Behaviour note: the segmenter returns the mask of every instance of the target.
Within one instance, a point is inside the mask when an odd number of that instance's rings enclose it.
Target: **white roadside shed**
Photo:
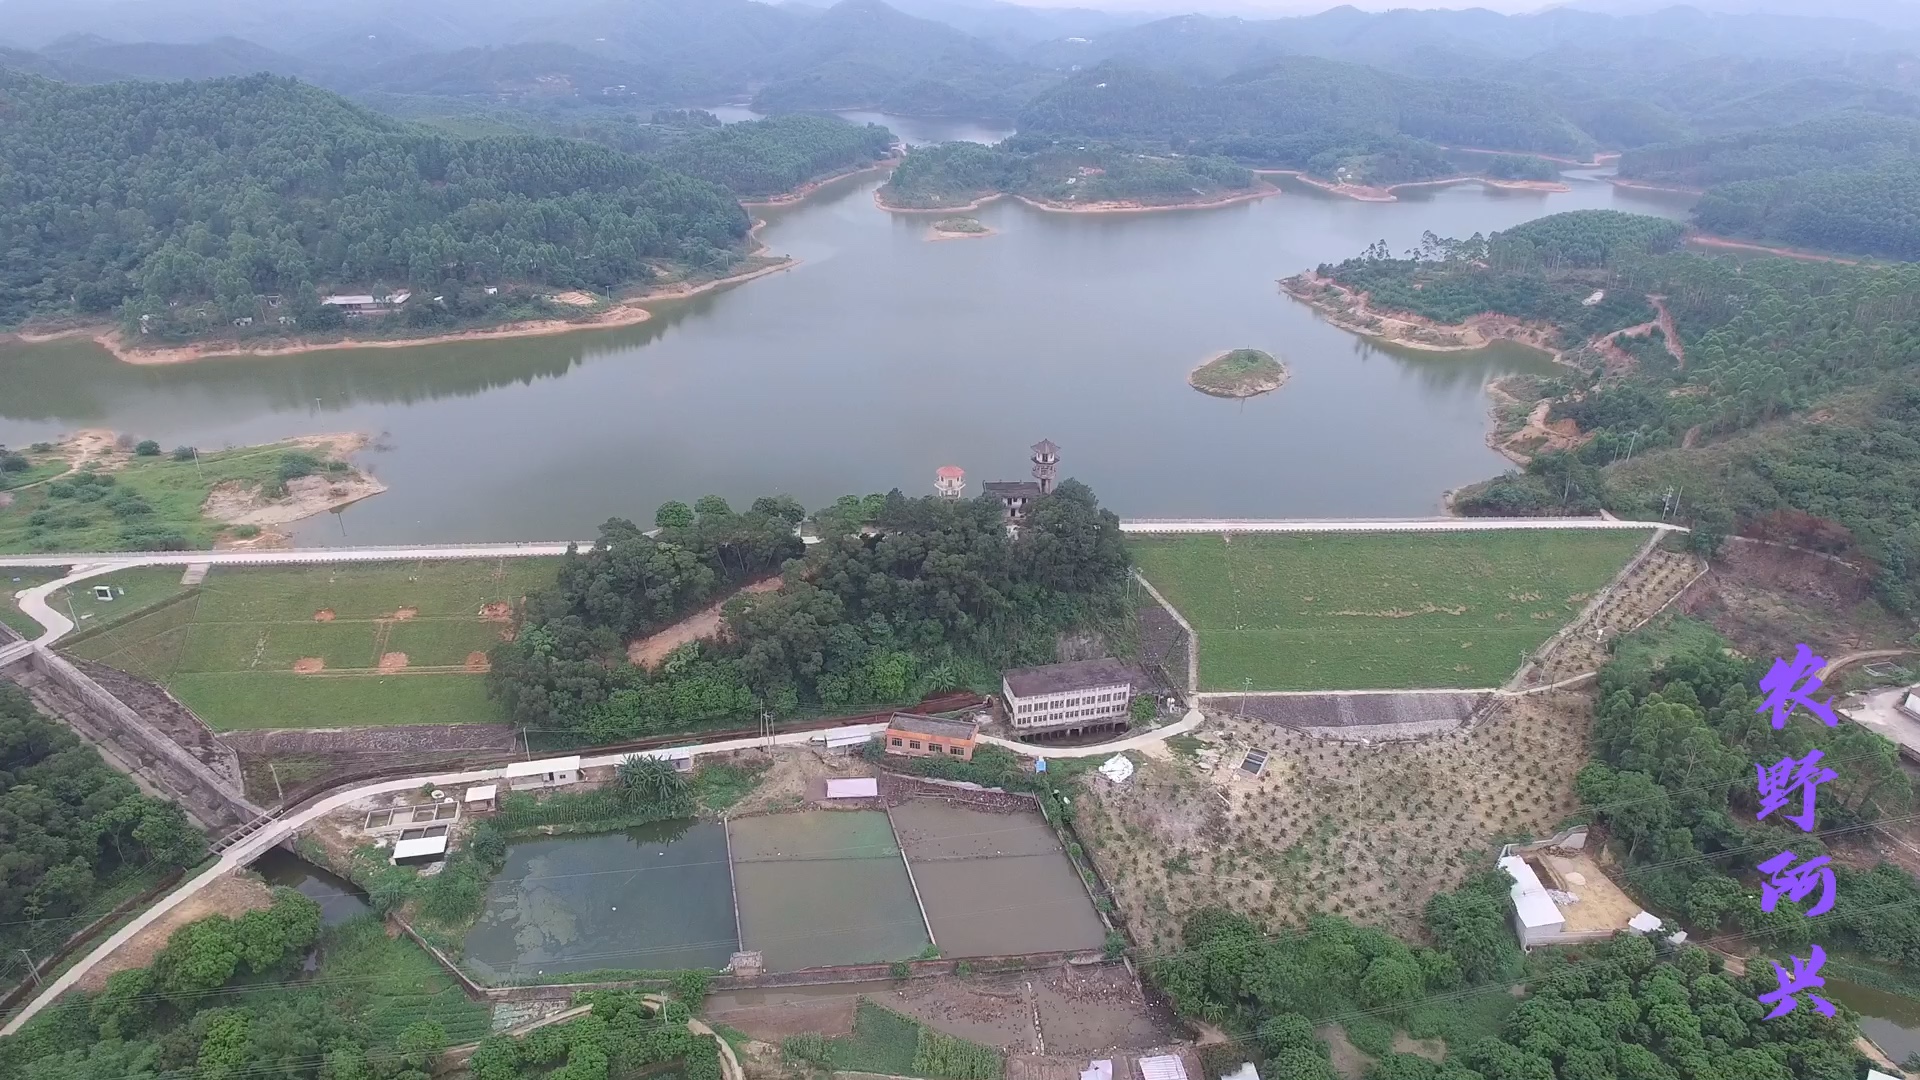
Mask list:
[[[506,766],[502,774],[511,789],[521,790],[565,785],[579,782],[581,758],[578,754],[557,758],[518,762],[513,762]]]
[[[1565,918],[1532,867],[1520,856],[1507,856],[1499,860],[1497,864],[1515,880],[1510,893],[1515,907],[1515,929],[1524,950],[1550,942],[1565,931]]]

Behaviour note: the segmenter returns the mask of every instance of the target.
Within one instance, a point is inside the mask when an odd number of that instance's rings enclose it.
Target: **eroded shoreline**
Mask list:
[[[1507,180],[1475,175],[1467,175],[1431,180],[1406,182],[1384,186],[1360,185],[1325,181],[1298,170],[1253,170],[1257,175],[1289,177],[1323,191],[1364,202],[1398,202],[1397,192],[1422,188],[1437,188],[1466,183],[1478,183],[1497,190],[1549,193],[1566,193],[1572,190],[1569,184],[1558,181]]]
[[[1215,208],[1253,201],[1282,193],[1282,189],[1269,183],[1258,188],[1215,199],[1165,204],[1145,204],[1128,200],[1117,200],[1083,204],[1061,204],[1005,192],[996,192],[978,197],[966,204],[928,208],[897,206],[888,203],[877,188],[873,195],[874,203],[879,209],[895,214],[933,214],[952,215],[979,209],[999,199],[1012,198],[1035,209],[1053,213],[1101,214],[1126,214]]]
[[[582,319],[529,320],[421,337],[359,339],[345,338],[331,342],[285,341],[275,344],[247,345],[225,342],[192,343],[158,349],[134,348],[118,326],[77,327],[44,334],[20,332],[12,336],[24,344],[40,344],[64,339],[87,338],[110,353],[116,360],[136,366],[157,366],[220,358],[276,357],[330,351],[409,348],[477,341],[549,336],[579,331],[613,329],[647,322],[653,314],[643,305],[682,299],[794,268],[801,260],[782,256],[778,262],[691,286],[680,284],[651,289],[634,296],[614,301],[606,310]]]

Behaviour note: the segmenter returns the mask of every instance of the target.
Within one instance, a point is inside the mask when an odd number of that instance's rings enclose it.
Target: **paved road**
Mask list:
[[[393,561],[554,556],[563,554],[573,542],[522,542],[512,543],[453,545],[410,545],[371,547],[193,551],[62,553],[30,555],[0,554],[0,567],[42,568],[104,563],[121,566],[214,564],[218,565],[267,565],[362,561]],[[592,546],[593,541],[576,542],[582,549]]]
[[[1634,521],[1605,518],[1531,518],[1513,519],[1445,517],[1408,519],[1131,519],[1121,521],[1122,532],[1138,534],[1205,533],[1424,532],[1508,531],[1521,530],[1663,530],[1685,532],[1685,528],[1665,522]]]
[[[84,956],[79,962],[51,982],[0,1028],[0,1036],[14,1034],[21,1025],[74,984],[94,965],[187,898],[221,876],[248,864],[302,827],[340,807],[374,795],[414,791],[427,784],[446,787],[501,780],[505,767],[493,767],[481,770],[445,773],[373,783],[339,791],[305,808],[274,821],[228,848],[214,865],[165,896]],[[645,751],[642,756],[659,758],[729,752],[766,746],[767,739],[757,737]],[[823,732],[801,731],[775,735],[775,745],[803,745]],[[583,756],[582,767],[616,765],[631,754]],[[885,724],[851,725],[871,737],[885,730]]]
[[[201,551],[56,553],[24,555],[0,553],[0,567],[40,568],[102,563],[121,565],[266,565],[332,562],[551,556],[563,554],[571,544],[589,548],[594,541],[545,541],[535,542]],[[1397,519],[1123,519],[1120,530],[1129,533],[1202,533],[1235,532],[1292,533],[1337,532],[1436,532],[1585,529],[1687,531],[1671,523],[1600,518],[1530,518],[1514,519],[1444,517]]]
[[[1129,750],[1136,750],[1192,730],[1200,725],[1205,718],[1198,708],[1190,709],[1180,721],[1133,736],[1097,745],[1068,747],[1019,742],[989,735],[980,735],[977,741],[994,745],[1029,757],[1044,758],[1071,758],[1107,756]]]

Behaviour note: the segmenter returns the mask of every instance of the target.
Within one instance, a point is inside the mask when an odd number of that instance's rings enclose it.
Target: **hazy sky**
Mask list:
[[[1340,5],[1340,0],[1012,0],[1028,7],[1083,7],[1114,11],[1149,11],[1159,13],[1203,12],[1209,14],[1236,14],[1248,17],[1268,17],[1316,13]],[[1401,8],[1466,8],[1475,7],[1506,12],[1534,11],[1550,5],[1546,0],[1351,0],[1352,6],[1367,10],[1385,10]]]

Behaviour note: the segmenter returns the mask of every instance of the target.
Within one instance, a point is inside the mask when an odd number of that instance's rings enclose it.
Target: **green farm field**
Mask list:
[[[496,559],[490,560],[341,564],[262,568],[216,567],[199,588],[73,640],[64,651],[160,682],[217,730],[495,721],[501,717],[484,690],[485,652],[512,630],[525,593],[552,580],[557,559]]]
[[[1201,691],[1485,688],[1503,683],[1529,653],[1570,620],[1631,558],[1647,535],[1627,530],[1491,531],[1459,533],[1339,533],[1129,538],[1135,563],[1143,575],[1192,625],[1198,638]]]

